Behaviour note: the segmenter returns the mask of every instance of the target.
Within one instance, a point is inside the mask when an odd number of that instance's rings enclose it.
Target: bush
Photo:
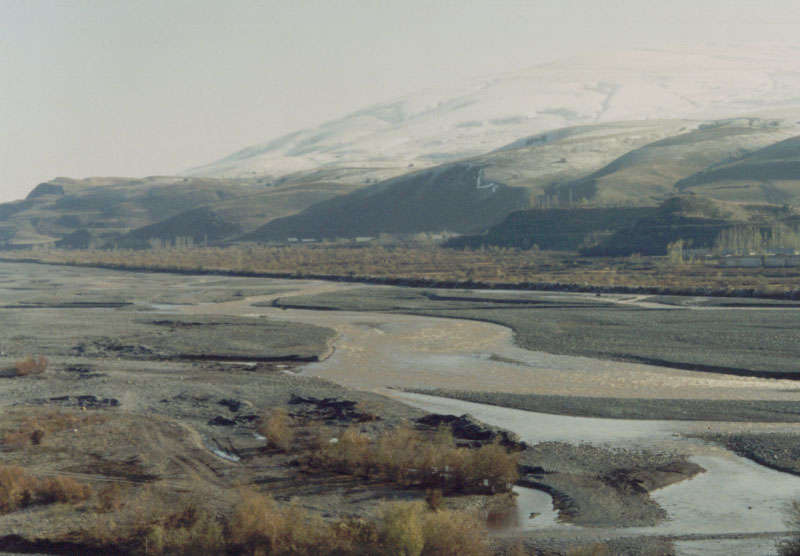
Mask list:
[[[81,484],[71,478],[62,476],[49,479],[41,480],[37,487],[37,493],[42,503],[52,503],[56,502],[65,503],[76,503],[88,500],[92,494],[92,490],[91,486],[85,484]]]
[[[76,503],[88,500],[92,494],[92,488],[88,485],[82,484],[68,477],[59,476],[54,478],[39,480],[20,467],[14,466],[12,467],[0,467],[0,513],[8,513],[38,503],[46,504],[55,502],[70,503]]]
[[[370,476],[376,474],[402,486],[416,486],[426,488],[464,490],[479,492],[506,492],[517,479],[517,454],[510,454],[499,444],[485,445],[478,449],[457,448],[449,428],[442,428],[430,439],[426,439],[418,432],[406,426],[401,426],[380,435],[376,442],[372,442],[353,425],[332,444],[330,434],[317,433],[317,446],[308,460],[311,465],[328,469],[345,474]]]
[[[31,357],[16,361],[15,366],[15,372],[17,376],[35,375],[44,373],[48,364],[48,358],[44,356],[38,356],[37,358]]]
[[[567,551],[566,556],[608,556],[610,552],[607,545],[603,543],[596,543],[591,545],[571,548]]]
[[[441,510],[426,514],[424,521],[423,530],[425,541],[423,556],[491,556],[487,533],[484,524],[473,515],[462,511]]]
[[[419,502],[398,502],[383,507],[379,528],[379,539],[382,547],[392,556],[420,556],[425,543],[422,515],[424,511],[424,505]]]
[[[2,442],[9,449],[20,449],[32,445],[40,445],[48,435],[83,426],[98,424],[106,422],[106,417],[99,415],[88,415],[84,413],[75,415],[62,411],[51,411],[44,413],[38,412],[23,420],[17,429],[5,431],[2,436]]]
[[[0,513],[4,513],[11,512],[31,504],[35,495],[36,479],[20,467],[15,466],[13,467],[0,467]]]
[[[107,512],[117,510],[123,506],[127,489],[118,483],[114,482],[109,484],[98,492],[96,509],[100,512]]]
[[[226,544],[223,525],[207,511],[193,506],[186,506],[178,512],[151,525],[144,536],[146,553],[159,555],[164,554],[179,556],[217,556],[225,552]]]
[[[257,425],[257,429],[267,440],[270,445],[281,450],[288,451],[292,446],[294,439],[294,433],[292,428],[294,421],[283,408],[277,408],[270,411],[265,411],[261,416]]]

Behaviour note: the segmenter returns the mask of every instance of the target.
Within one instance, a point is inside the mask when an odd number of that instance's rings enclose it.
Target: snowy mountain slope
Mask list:
[[[546,192],[552,197],[558,197],[562,203],[570,199],[590,199],[594,202],[605,205],[615,205],[635,199],[642,204],[658,203],[666,196],[676,194],[675,184],[685,178],[719,164],[725,164],[761,149],[800,134],[800,121],[748,118],[741,118],[704,123],[694,130],[654,142],[628,152],[600,170],[575,182],[563,186],[553,183]],[[729,200],[773,202],[772,198],[737,197],[732,195]],[[716,197],[713,191],[706,191],[706,195]],[[800,120],[800,111],[796,119]],[[800,156],[800,149],[795,155]]]
[[[713,119],[800,106],[800,43],[791,45],[705,45],[667,50],[635,50],[582,57],[497,76],[467,81],[444,88],[428,90],[367,108],[313,129],[295,132],[262,145],[250,147],[211,164],[191,170],[190,174],[231,177],[253,174],[281,175],[327,165],[415,162],[418,167],[484,153],[524,137],[552,129],[588,123],[661,118]]]

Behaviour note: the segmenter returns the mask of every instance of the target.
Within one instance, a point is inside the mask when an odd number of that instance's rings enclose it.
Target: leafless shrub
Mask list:
[[[427,513],[424,517],[423,531],[425,540],[422,556],[491,556],[487,532],[485,527],[474,515],[463,511],[441,510]]]
[[[79,483],[70,477],[59,476],[48,479],[40,480],[36,488],[37,495],[40,501],[44,503],[52,503],[56,502],[65,503],[76,503],[83,502],[89,499],[92,494],[92,490],[91,486]]]
[[[608,546],[604,543],[595,543],[590,545],[571,548],[566,552],[567,556],[609,556],[610,552]]]
[[[12,467],[0,467],[0,513],[4,513],[11,512],[31,504],[35,498],[36,479],[20,467],[14,466]]]
[[[17,466],[8,467],[2,466],[0,470],[0,513],[12,512],[33,504],[45,504],[57,502],[74,504],[88,500],[92,494],[91,486],[79,483],[73,479],[61,476],[45,479],[39,479]]]
[[[116,481],[107,485],[97,492],[96,510],[102,513],[118,510],[123,506],[128,489]]]
[[[265,411],[261,416],[257,424],[257,429],[262,435],[266,437],[270,445],[281,450],[288,451],[291,447],[294,440],[293,420],[283,408],[276,408],[274,409]]]
[[[400,556],[420,556],[425,545],[422,514],[424,513],[424,505],[419,502],[397,502],[385,506],[381,515],[379,529],[379,536],[380,542],[388,554]]]
[[[29,357],[16,361],[15,366],[15,374],[19,376],[36,375],[44,373],[48,365],[48,358],[41,355],[37,357]]]
[[[80,427],[104,423],[108,419],[101,415],[87,415],[83,414],[77,415],[62,411],[51,411],[44,413],[37,412],[22,421],[16,429],[4,431],[1,438],[4,446],[11,449],[19,449],[29,446],[42,444],[48,436],[66,430],[73,430]]]

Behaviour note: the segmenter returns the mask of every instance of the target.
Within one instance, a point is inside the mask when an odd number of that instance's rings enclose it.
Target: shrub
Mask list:
[[[418,432],[406,426],[401,426],[380,435],[376,442],[371,442],[367,436],[359,432],[355,426],[351,426],[334,443],[330,443],[330,429],[324,427],[316,433],[317,441],[316,448],[307,460],[312,466],[321,467],[345,474],[370,476],[376,474],[400,485],[444,489],[468,490],[478,492],[505,492],[517,479],[517,454],[510,454],[499,444],[485,445],[478,449],[460,448],[456,446],[449,428],[442,428],[430,439],[426,439]]]
[[[474,515],[461,511],[439,510],[425,515],[423,530],[425,541],[423,552],[423,556],[491,556],[486,528]]]
[[[607,545],[603,543],[596,543],[591,545],[572,548],[567,551],[566,556],[608,556],[610,552]]]
[[[89,415],[85,414],[75,415],[62,411],[50,411],[45,413],[35,413],[30,417],[24,419],[17,429],[3,432],[2,441],[5,446],[12,449],[20,449],[30,445],[40,445],[48,435],[77,427],[103,423],[108,419],[101,415]]]
[[[15,366],[15,372],[17,376],[35,375],[44,373],[48,364],[48,358],[44,356],[38,356],[37,358],[31,357],[16,361]]]
[[[119,483],[115,482],[107,485],[98,492],[96,509],[100,512],[107,512],[117,510],[123,506],[127,489]]]
[[[276,408],[270,411],[265,411],[261,416],[257,425],[257,430],[266,438],[270,445],[281,450],[288,451],[291,447],[294,440],[294,433],[292,429],[293,420],[283,408]]]
[[[151,525],[144,536],[145,546],[145,552],[149,554],[166,554],[178,556],[217,556],[224,553],[226,546],[223,525],[206,510],[189,505],[176,513]]]
[[[438,510],[441,508],[443,501],[443,494],[441,489],[426,489],[425,499],[428,509],[433,511]]]
[[[88,500],[92,494],[92,490],[91,486],[79,483],[72,478],[61,476],[40,481],[37,487],[37,493],[42,503],[52,503],[56,502],[67,503],[76,503]]]
[[[382,546],[391,556],[420,556],[425,543],[422,515],[424,511],[424,505],[419,502],[398,502],[384,507],[381,516],[379,527],[379,539]]]
[[[15,466],[11,467],[0,467],[0,513],[5,513],[13,511],[31,504],[34,500],[36,484],[36,479],[20,467]]]
[[[68,477],[59,476],[54,478],[40,480],[30,474],[22,468],[17,466],[7,467],[2,466],[0,470],[0,513],[11,512],[33,504],[41,503],[45,504],[57,502],[68,503],[78,503],[89,499],[93,493],[89,485],[82,484]]]
[[[328,441],[321,448],[322,457],[328,462],[327,466],[340,473],[355,475],[361,475],[368,476],[373,465],[370,447],[370,439],[359,431],[356,427],[352,426],[347,428],[335,442]]]

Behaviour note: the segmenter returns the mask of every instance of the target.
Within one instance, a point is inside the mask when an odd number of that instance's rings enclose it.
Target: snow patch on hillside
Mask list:
[[[663,50],[647,49],[586,56],[492,77],[469,80],[443,88],[431,89],[364,109],[313,129],[289,134],[262,145],[250,147],[214,163],[191,170],[190,174],[231,177],[252,174],[280,175],[317,167],[336,166],[364,162],[395,164],[417,161],[445,161],[485,153],[522,138],[559,128],[601,122],[680,118],[700,120],[779,110],[800,108],[800,45],[705,45],[688,48]]]

